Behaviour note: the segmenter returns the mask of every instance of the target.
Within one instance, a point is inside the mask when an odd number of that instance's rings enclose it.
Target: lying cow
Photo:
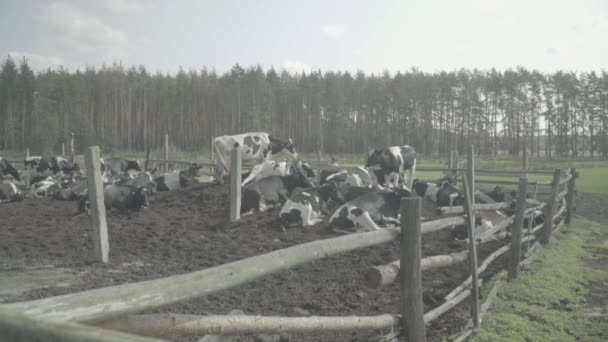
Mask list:
[[[155,181],[157,191],[169,191],[178,189],[182,187],[185,187],[192,182],[193,179],[197,176],[197,172],[202,167],[199,165],[193,165],[186,170],[178,171],[173,171],[160,176],[154,178],[154,183]]]
[[[287,226],[291,227],[300,224],[303,226],[310,226],[322,221],[322,217],[329,214],[327,207],[330,202],[340,203],[343,199],[335,183],[329,183],[319,187],[303,190],[291,197],[283,206],[279,214],[283,228]]]
[[[284,161],[266,160],[259,164],[255,165],[243,181],[242,184],[244,186],[254,181],[262,179],[271,176],[285,176],[297,172],[301,172],[305,173],[307,177],[315,177],[314,171],[309,164],[301,161],[292,161],[294,160]]]
[[[114,158],[101,159],[101,170],[102,174],[108,174],[112,176],[116,176],[125,175],[131,170],[138,171],[142,171],[141,163],[137,160],[130,160],[116,157]]]
[[[57,183],[50,175],[49,177],[31,184],[29,195],[35,198],[39,198],[54,197],[56,193],[62,189],[59,183]]]
[[[0,183],[2,180],[4,175],[10,175],[17,181],[21,181],[18,170],[7,160],[2,157],[0,157]]]
[[[256,160],[259,162],[270,159],[271,156],[284,151],[291,155],[295,159],[297,159],[297,153],[291,139],[286,141],[275,138],[264,132],[255,132],[242,134],[226,136],[221,136],[214,139],[214,147],[221,165],[221,172],[219,181],[222,181],[224,172],[228,172],[229,168],[231,151],[236,147],[240,148],[242,152],[242,161]]]
[[[488,192],[484,193],[493,200],[497,202],[512,202],[516,195],[515,190],[510,193],[506,193],[503,186],[495,186],[495,188]]]
[[[459,190],[447,181],[442,181],[440,185],[415,179],[412,186],[415,193],[419,196],[427,199],[439,206],[459,206],[464,205],[465,200]]]
[[[322,185],[328,182],[336,182],[340,184],[344,184],[356,187],[373,188],[382,188],[378,183],[378,181],[374,172],[368,168],[359,166],[359,167],[352,168],[347,170],[342,170],[332,174],[326,177],[321,182]]]
[[[29,172],[30,183],[34,183],[49,176],[56,176],[60,178],[80,172],[80,167],[77,163],[73,163],[60,156],[55,156],[51,157],[27,157],[24,163]]]
[[[249,184],[242,189],[241,213],[248,213],[254,210],[264,212],[269,205],[273,206],[282,202],[286,202],[296,188],[311,188],[313,185],[304,173],[298,172],[285,176],[270,176]]]
[[[416,153],[415,149],[407,145],[402,146],[393,146],[383,149],[375,149],[369,152],[365,166],[373,170],[380,184],[390,188],[395,188],[399,186],[400,181],[407,189],[411,189],[416,167]]]
[[[7,182],[9,183],[0,183],[0,203],[4,202],[19,201],[23,199],[23,194],[15,184],[11,182]]]
[[[399,224],[399,214],[401,198],[412,196],[412,193],[404,189],[395,189],[390,191],[376,192],[372,192],[364,194],[346,203],[337,209],[328,222],[333,226],[334,231],[342,233],[350,233],[360,231],[380,230],[379,224]]]
[[[106,210],[110,211],[113,207],[120,210],[138,210],[149,206],[149,191],[148,187],[136,188],[126,185],[112,184],[105,187],[103,191],[104,195],[104,203]],[[79,200],[79,210],[82,212],[86,211],[88,214],[90,210],[88,192]]]
[[[70,201],[80,199],[87,195],[87,183],[86,179],[82,179],[78,181],[70,184],[69,184],[64,188],[52,194],[52,198],[57,200]]]

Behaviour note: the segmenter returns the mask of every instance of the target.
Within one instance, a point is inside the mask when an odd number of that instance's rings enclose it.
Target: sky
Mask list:
[[[286,69],[291,72],[308,72],[312,70],[357,71],[372,73],[404,71],[414,67],[427,72],[468,68],[488,69],[494,67],[500,70],[521,66],[546,72],[559,70],[586,71],[608,69],[608,0],[403,0],[399,1],[327,0],[292,1],[288,0],[176,0],[172,1],[150,0],[66,0],[62,1],[2,0],[0,4],[0,59],[10,55],[17,60],[26,57],[35,70],[62,65],[71,70],[89,65],[100,66],[119,62],[125,65],[144,65],[150,71],[174,73],[181,67],[198,69],[206,67],[223,73],[237,63],[243,66],[260,65],[265,68]]]

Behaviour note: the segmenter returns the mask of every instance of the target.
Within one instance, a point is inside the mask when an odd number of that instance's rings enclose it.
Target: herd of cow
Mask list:
[[[298,160],[294,142],[277,139],[263,132],[236,135],[217,137],[214,141],[214,148],[219,161],[216,175],[211,181],[223,183],[225,174],[230,168],[230,156],[233,149],[240,149],[242,161],[257,161],[250,172],[243,174],[242,187],[241,213],[245,214],[274,207],[282,206],[279,214],[282,227],[305,226],[313,225],[327,218],[335,231],[342,233],[376,230],[383,226],[398,224],[400,220],[399,210],[401,198],[415,195],[423,197],[440,206],[463,205],[464,198],[449,178],[434,182],[425,182],[414,179],[416,164],[416,151],[409,145],[370,150],[364,166],[340,168],[332,157],[332,170],[323,170],[317,176],[310,164]],[[186,170],[157,175],[155,170],[143,170],[138,161],[119,158],[108,158],[101,161],[101,171],[104,183],[104,200],[106,209],[136,210],[149,205],[148,197],[152,192],[173,190],[186,186],[196,179],[200,166],[193,164]],[[80,212],[88,211],[87,183],[81,172],[79,165],[61,157],[29,157],[25,161],[30,188],[22,189],[13,182],[0,182],[0,201],[15,201],[27,196],[36,198],[47,197],[59,200],[78,200]],[[11,175],[17,182],[22,178],[14,165],[0,157],[0,180],[3,175]],[[488,194],[494,201],[505,201],[505,193],[498,188]],[[290,156],[287,160],[281,161],[270,159],[282,151]],[[130,171],[140,172],[133,177]]]
[[[191,165],[187,170],[170,172],[162,175],[156,175],[157,170],[143,171],[138,160],[129,160],[121,158],[100,159],[100,169],[104,185],[104,203],[107,209],[115,208],[122,209],[138,209],[149,206],[148,196],[151,192],[174,190],[188,185],[197,175],[200,165]],[[78,201],[80,211],[88,211],[88,199],[87,182],[82,173],[79,165],[59,156],[51,157],[29,157],[24,160],[24,165],[28,171],[26,176],[30,188],[25,188],[12,181],[0,183],[0,202],[13,201],[21,201],[24,197],[41,198],[48,198],[67,201]],[[23,179],[16,167],[0,156],[0,176],[11,175],[16,182]],[[140,172],[135,176],[131,175],[130,171]]]

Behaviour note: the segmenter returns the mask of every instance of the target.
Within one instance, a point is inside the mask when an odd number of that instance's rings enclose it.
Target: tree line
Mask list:
[[[114,150],[143,150],[161,147],[165,132],[170,135],[172,144],[186,151],[209,151],[213,136],[264,130],[279,138],[292,138],[300,152],[363,153],[375,147],[408,144],[424,155],[435,155],[457,150],[464,152],[469,144],[475,144],[478,152],[484,157],[517,156],[524,147],[535,156],[608,158],[608,76],[606,72],[565,72],[545,73],[520,67],[503,71],[491,70],[462,70],[426,73],[414,68],[405,72],[373,74],[328,71],[294,74],[281,70],[236,66],[221,74],[209,69],[181,69],[175,74],[151,73],[143,66],[126,67],[120,64],[72,71],[62,68],[34,73],[26,60],[15,61],[9,55],[0,66],[0,150],[16,150],[30,147],[34,153],[51,153],[74,132],[78,152],[88,145],[99,144],[107,152]]]

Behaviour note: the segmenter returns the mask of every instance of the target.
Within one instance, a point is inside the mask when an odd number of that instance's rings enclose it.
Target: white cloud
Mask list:
[[[558,55],[560,54],[560,50],[555,48],[550,47],[545,50],[545,54],[550,55]]]
[[[30,68],[36,71],[40,71],[49,68],[54,69],[60,66],[65,66],[65,62],[62,58],[55,56],[45,56],[33,53],[18,51],[12,51],[8,53],[18,65],[24,57],[26,59]]]
[[[284,69],[291,73],[295,74],[298,73],[311,73],[312,69],[311,65],[297,60],[286,60],[283,64]]]
[[[142,3],[138,0],[104,0],[104,7],[112,12],[116,14],[138,14],[142,12],[144,7]]]
[[[341,24],[328,24],[323,27],[323,30],[326,35],[332,39],[337,40],[339,40],[344,36],[345,32],[345,26]]]
[[[95,17],[87,15],[78,9],[66,3],[53,3],[43,9],[39,19],[53,31],[49,36],[55,40],[60,49],[71,50],[75,50],[83,54],[87,54],[99,56],[106,58],[119,58],[126,55],[129,43],[126,33],[111,27]]]

